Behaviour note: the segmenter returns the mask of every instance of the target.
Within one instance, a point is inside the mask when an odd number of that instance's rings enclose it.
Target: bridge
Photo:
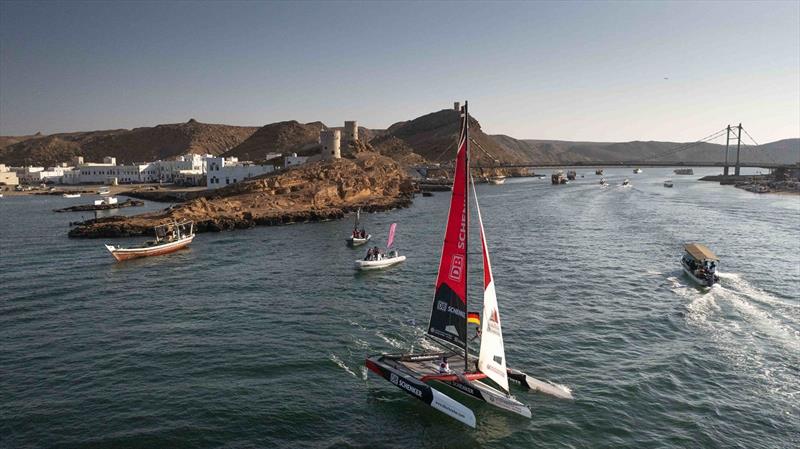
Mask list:
[[[732,136],[736,141],[736,160],[733,164],[735,169],[735,175],[739,175],[741,167],[773,169],[788,166],[777,162],[741,162],[739,157],[742,144],[742,133],[748,136],[755,145],[759,145],[743,127],[741,123],[736,127],[728,126],[697,141],[681,144],[647,160],[610,161],[578,161],[566,163],[538,163],[534,162],[514,163],[502,163],[494,156],[473,139],[470,140],[477,148],[491,158],[495,163],[487,165],[481,164],[480,168],[486,169],[505,168],[564,168],[571,167],[602,168],[625,167],[723,167],[724,175],[728,176],[730,164],[734,161],[729,161],[729,155],[732,144]],[[687,150],[703,143],[708,143],[723,136],[726,135],[725,162],[690,162],[662,161],[658,160]],[[429,164],[413,167],[417,170],[443,168],[441,164]],[[453,161],[448,161],[443,167],[449,166]]]

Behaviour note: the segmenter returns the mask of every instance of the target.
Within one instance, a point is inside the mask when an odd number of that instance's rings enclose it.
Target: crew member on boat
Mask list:
[[[439,367],[439,373],[443,374],[447,374],[451,373],[451,370],[447,359],[448,358],[443,356],[440,362]]]

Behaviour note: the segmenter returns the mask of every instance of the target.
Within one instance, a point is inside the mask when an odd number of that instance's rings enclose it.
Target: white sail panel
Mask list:
[[[479,370],[495,382],[507,393],[509,388],[500,316],[486,240],[477,195],[475,194],[476,209],[480,226],[480,231],[482,246],[484,278],[484,297],[481,324],[481,344],[478,364]],[[475,191],[473,180],[473,193]]]

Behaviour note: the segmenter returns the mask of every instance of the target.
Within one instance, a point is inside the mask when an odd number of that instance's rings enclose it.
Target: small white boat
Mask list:
[[[603,187],[607,187],[609,184],[606,180],[605,178],[601,178],[600,183],[601,186]]]
[[[108,188],[100,188],[97,193],[99,195],[103,195],[103,196],[112,194]]]
[[[629,180],[629,179],[626,178],[622,183],[621,186],[624,187],[628,187],[632,186],[632,185]]]
[[[364,260],[355,260],[355,268],[361,271],[381,269],[400,263],[406,260],[405,255],[400,255],[398,250],[391,249],[394,239],[396,228],[396,223],[392,223],[390,227],[387,243],[387,252],[384,254],[377,246],[369,249]]]
[[[708,248],[702,244],[694,243],[684,245],[685,253],[681,259],[681,264],[684,271],[694,282],[704,287],[710,287],[719,282],[719,276],[716,274],[719,262],[719,258]]]
[[[371,235],[369,234],[364,237],[365,238],[357,237],[351,237],[347,239],[346,240],[347,245],[351,247],[355,247],[360,246],[365,244],[371,240]]]
[[[634,169],[633,172],[634,174],[638,174],[642,173],[642,169],[638,168]]]
[[[179,250],[189,245],[195,236],[192,221],[185,221],[180,223],[174,222],[167,224],[154,227],[155,235],[155,240],[146,242],[144,246],[129,248],[123,248],[119,246],[109,245],[105,245],[106,248],[117,261],[127,260],[136,258],[161,255],[171,253]]]
[[[665,186],[663,187],[672,188],[673,186],[673,181],[669,180],[665,180],[663,185]]]
[[[62,197],[67,198],[80,198],[82,194],[78,193],[64,193],[62,196]]]
[[[359,260],[355,261],[355,268],[362,271],[382,269],[406,261],[406,256],[400,254],[395,250],[391,250],[384,256],[379,255],[377,259],[373,260]]]
[[[357,211],[353,230],[351,236],[346,239],[345,240],[348,246],[353,247],[361,246],[365,244],[371,239],[371,235],[366,233],[366,232],[363,228],[359,229],[361,207]]]
[[[504,184],[505,180],[506,182],[506,177],[504,176],[494,176],[496,177],[492,177],[488,178],[488,182],[491,184],[495,185],[499,185]]]

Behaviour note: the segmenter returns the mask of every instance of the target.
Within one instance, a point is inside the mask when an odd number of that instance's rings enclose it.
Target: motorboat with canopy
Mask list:
[[[367,234],[363,227],[359,228],[361,208],[359,208],[356,213],[354,225],[351,236],[346,239],[347,246],[354,247],[364,245],[371,239],[371,235]]]
[[[719,258],[708,248],[704,245],[697,243],[691,243],[683,245],[685,252],[681,259],[681,264],[684,271],[693,281],[704,287],[710,287],[719,282],[719,277],[717,273],[719,262]]]
[[[530,418],[531,410],[510,393],[509,380],[519,383],[525,389],[543,392],[561,398],[572,398],[569,390],[551,383],[538,380],[506,365],[500,315],[484,228],[476,194],[474,196],[482,246],[483,278],[483,302],[482,313],[468,312],[468,260],[470,191],[476,192],[469,171],[469,151],[468,106],[465,101],[462,111],[462,119],[450,206],[427,333],[427,337],[442,349],[436,351],[400,354],[380,354],[366,357],[366,367],[415,398],[471,427],[477,424],[472,410],[434,387],[435,381],[469,396],[505,410]],[[479,324],[480,348],[476,357],[468,342],[468,323]]]
[[[128,248],[123,248],[119,246],[109,245],[105,245],[106,248],[117,261],[121,261],[136,258],[161,255],[171,253],[179,250],[189,245],[195,236],[194,229],[194,222],[187,220],[180,222],[174,221],[154,227],[155,240],[147,241],[143,246]]]
[[[380,250],[377,246],[369,249],[364,260],[355,260],[355,268],[361,271],[381,269],[400,263],[406,260],[406,256],[400,255],[398,250],[392,247],[397,225],[393,222],[390,227],[386,250],[385,252]]]

